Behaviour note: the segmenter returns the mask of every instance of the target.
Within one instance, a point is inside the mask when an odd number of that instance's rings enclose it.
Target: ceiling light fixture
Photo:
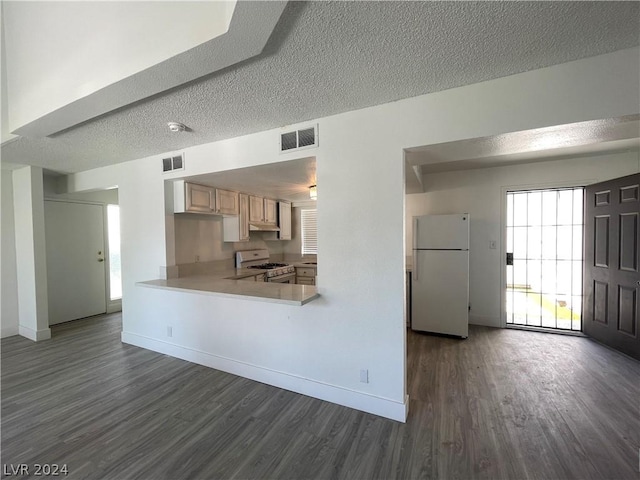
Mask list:
[[[317,200],[317,189],[316,185],[313,185],[309,187],[309,193],[310,199],[315,200]]]
[[[167,124],[171,132],[182,132],[186,130],[187,128],[184,124],[177,122],[168,122]]]

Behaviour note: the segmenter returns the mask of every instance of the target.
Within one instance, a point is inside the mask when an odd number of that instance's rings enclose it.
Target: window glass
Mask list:
[[[317,254],[317,218],[316,209],[306,209],[301,211],[302,237],[302,254]]]
[[[110,288],[110,300],[122,299],[121,259],[120,254],[120,224],[119,205],[107,205],[108,232],[109,256]]]

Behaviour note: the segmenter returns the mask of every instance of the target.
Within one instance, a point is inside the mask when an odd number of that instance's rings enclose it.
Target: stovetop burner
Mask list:
[[[246,268],[253,269],[269,269],[288,266],[288,264],[282,263],[266,263],[262,264],[253,266],[249,266]]]

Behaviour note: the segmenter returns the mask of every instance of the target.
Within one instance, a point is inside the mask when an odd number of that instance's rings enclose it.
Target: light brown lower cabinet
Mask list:
[[[245,281],[264,282],[265,280],[265,274],[258,274],[260,275],[251,276],[240,279],[241,281]]]
[[[305,285],[315,285],[316,269],[309,267],[296,267],[296,284]]]

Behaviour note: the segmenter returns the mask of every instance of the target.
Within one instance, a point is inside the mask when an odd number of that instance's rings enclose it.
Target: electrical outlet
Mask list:
[[[172,326],[167,326],[167,335],[168,337],[172,337]]]
[[[497,242],[494,240],[490,240],[489,244],[489,248],[492,249],[496,249],[497,247]]]
[[[367,369],[364,369],[360,370],[360,382],[363,383],[369,383],[368,375],[368,371]]]

